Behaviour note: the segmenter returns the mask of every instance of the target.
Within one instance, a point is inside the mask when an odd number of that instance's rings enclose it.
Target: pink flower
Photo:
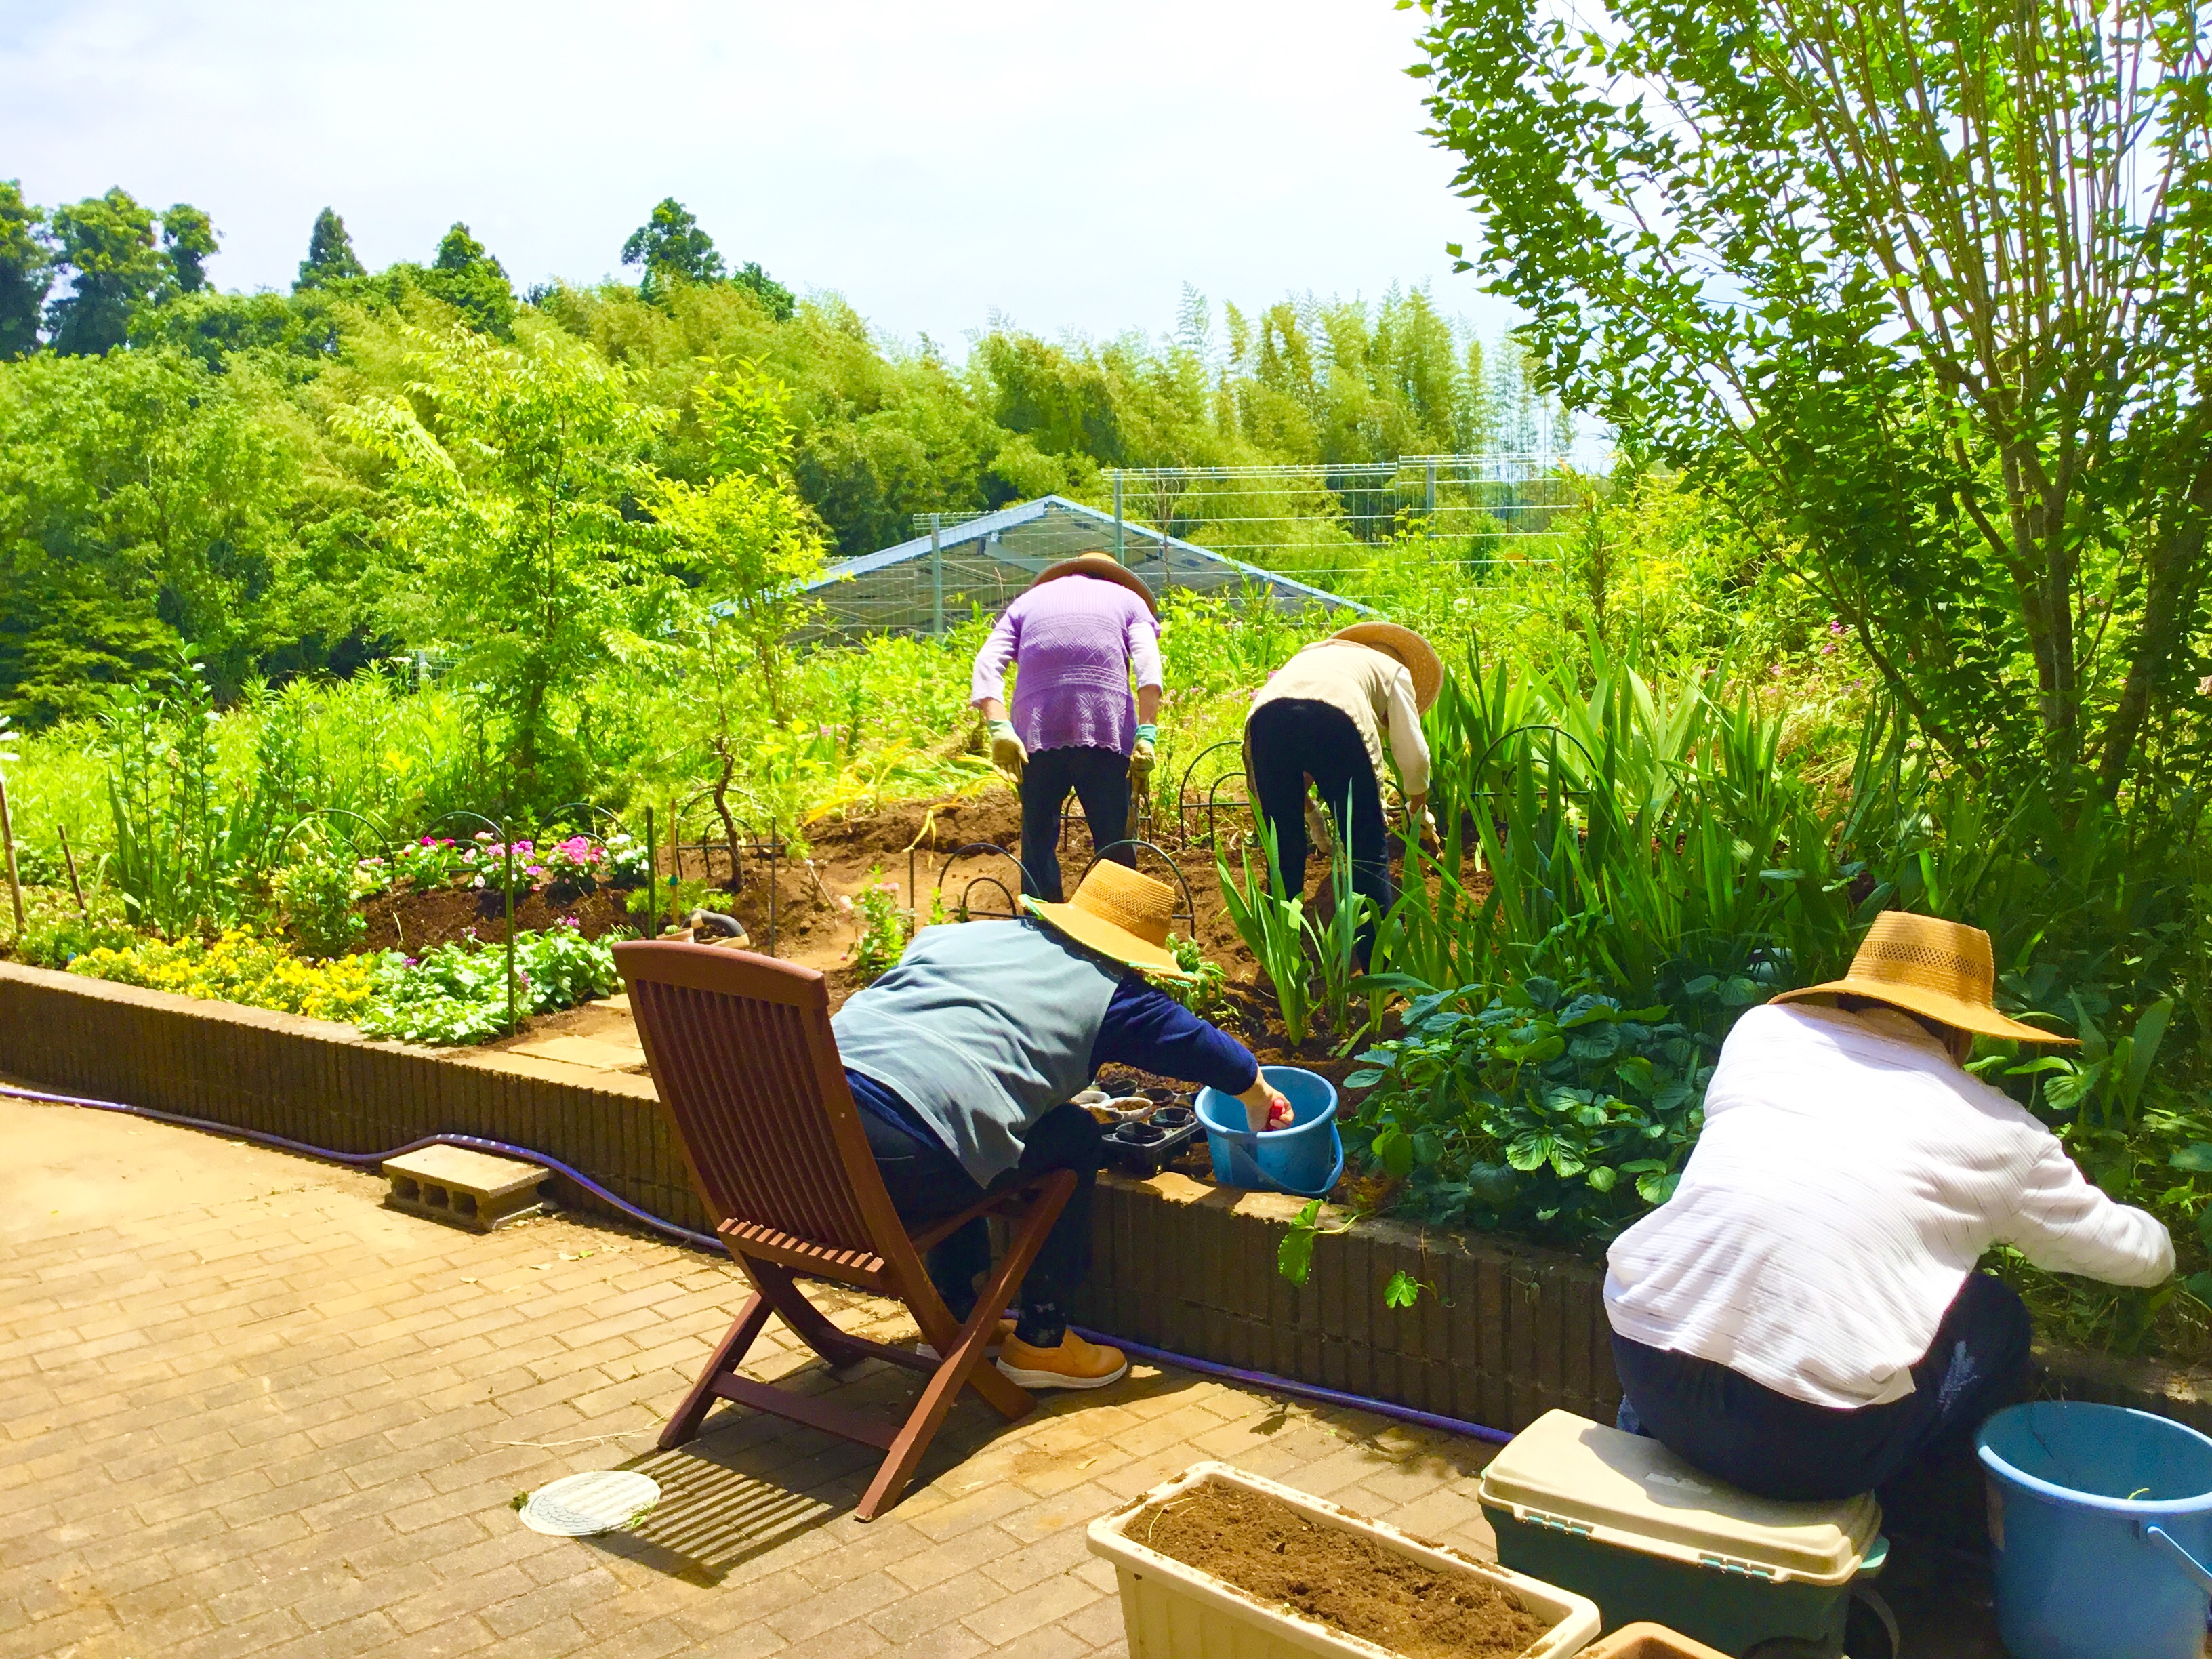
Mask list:
[[[1838,619],[1828,623],[1828,630],[1832,635],[1841,637],[1848,632],[1846,625]]]
[[[1825,656],[1832,654],[1837,647],[1831,642],[1821,648],[1821,654]]]

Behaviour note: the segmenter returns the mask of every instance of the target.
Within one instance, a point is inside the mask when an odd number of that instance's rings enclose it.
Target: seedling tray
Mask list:
[[[1188,1106],[1167,1105],[1158,1108],[1147,1121],[1119,1122],[1104,1130],[1103,1139],[1107,1158],[1124,1172],[1141,1177],[1153,1176],[1185,1153],[1200,1130],[1195,1113]]]

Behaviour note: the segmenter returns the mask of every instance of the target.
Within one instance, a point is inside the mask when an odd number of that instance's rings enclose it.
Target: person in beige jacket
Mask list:
[[[1274,830],[1286,897],[1303,895],[1309,842],[1304,810],[1309,780],[1335,820],[1340,843],[1350,852],[1353,889],[1371,901],[1374,910],[1358,934],[1362,961],[1371,951],[1376,921],[1389,911],[1395,898],[1380,788],[1387,751],[1410,813],[1425,817],[1431,760],[1419,719],[1439,691],[1443,671],[1437,653],[1419,635],[1398,624],[1365,621],[1303,648],[1256,693],[1244,727],[1247,770],[1257,816]]]

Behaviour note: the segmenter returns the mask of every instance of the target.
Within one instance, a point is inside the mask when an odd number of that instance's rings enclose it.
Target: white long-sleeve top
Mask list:
[[[1283,699],[1312,699],[1341,710],[1352,720],[1361,738],[1377,781],[1384,780],[1384,733],[1405,793],[1413,798],[1426,795],[1431,760],[1422,728],[1411,673],[1398,659],[1380,650],[1351,641],[1326,637],[1303,648],[1253,696],[1251,709]]]
[[[1627,1339],[1723,1364],[1778,1392],[1814,1405],[1848,1409],[1901,1399],[1913,1391],[1908,1369],[1928,1353],[1942,1317],[1986,1249],[2008,1243],[2039,1267],[2130,1286],[2156,1284],[2173,1271],[2173,1245],[2163,1224],[2145,1212],[2118,1204],[2087,1181],[2057,1138],[2022,1107],[1960,1068],[1923,1026],[1887,1008],[1854,1012],[1794,1003],[1747,1010],[1727,1038],[1707,1091],[1705,1127],[1672,1199],[1623,1233],[1610,1249],[1604,1297],[1612,1328]]]

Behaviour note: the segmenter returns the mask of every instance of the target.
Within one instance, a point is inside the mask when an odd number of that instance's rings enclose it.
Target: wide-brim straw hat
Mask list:
[[[1876,917],[1844,979],[1779,994],[1771,1000],[1776,1003],[1849,995],[1876,1000],[1969,1032],[2040,1043],[2075,1046],[2077,1041],[2002,1016],[1993,1006],[1994,963],[1990,936],[1983,930],[1957,922],[1899,911],[1885,911]]]
[[[1187,981],[1195,977],[1181,968],[1166,944],[1176,902],[1173,888],[1109,860],[1096,864],[1084,878],[1071,901],[1053,904],[1024,895],[1022,902],[1033,915],[1089,950],[1152,975]]]
[[[1366,621],[1340,629],[1331,637],[1368,646],[1392,656],[1407,668],[1413,679],[1417,708],[1424,713],[1433,702],[1440,690],[1444,670],[1437,653],[1420,635],[1401,625],[1382,621]]]
[[[1092,551],[1054,563],[1039,573],[1030,586],[1033,587],[1066,576],[1082,575],[1115,582],[1136,594],[1144,601],[1156,619],[1159,611],[1157,599],[1150,588],[1139,576],[1103,551]]]

